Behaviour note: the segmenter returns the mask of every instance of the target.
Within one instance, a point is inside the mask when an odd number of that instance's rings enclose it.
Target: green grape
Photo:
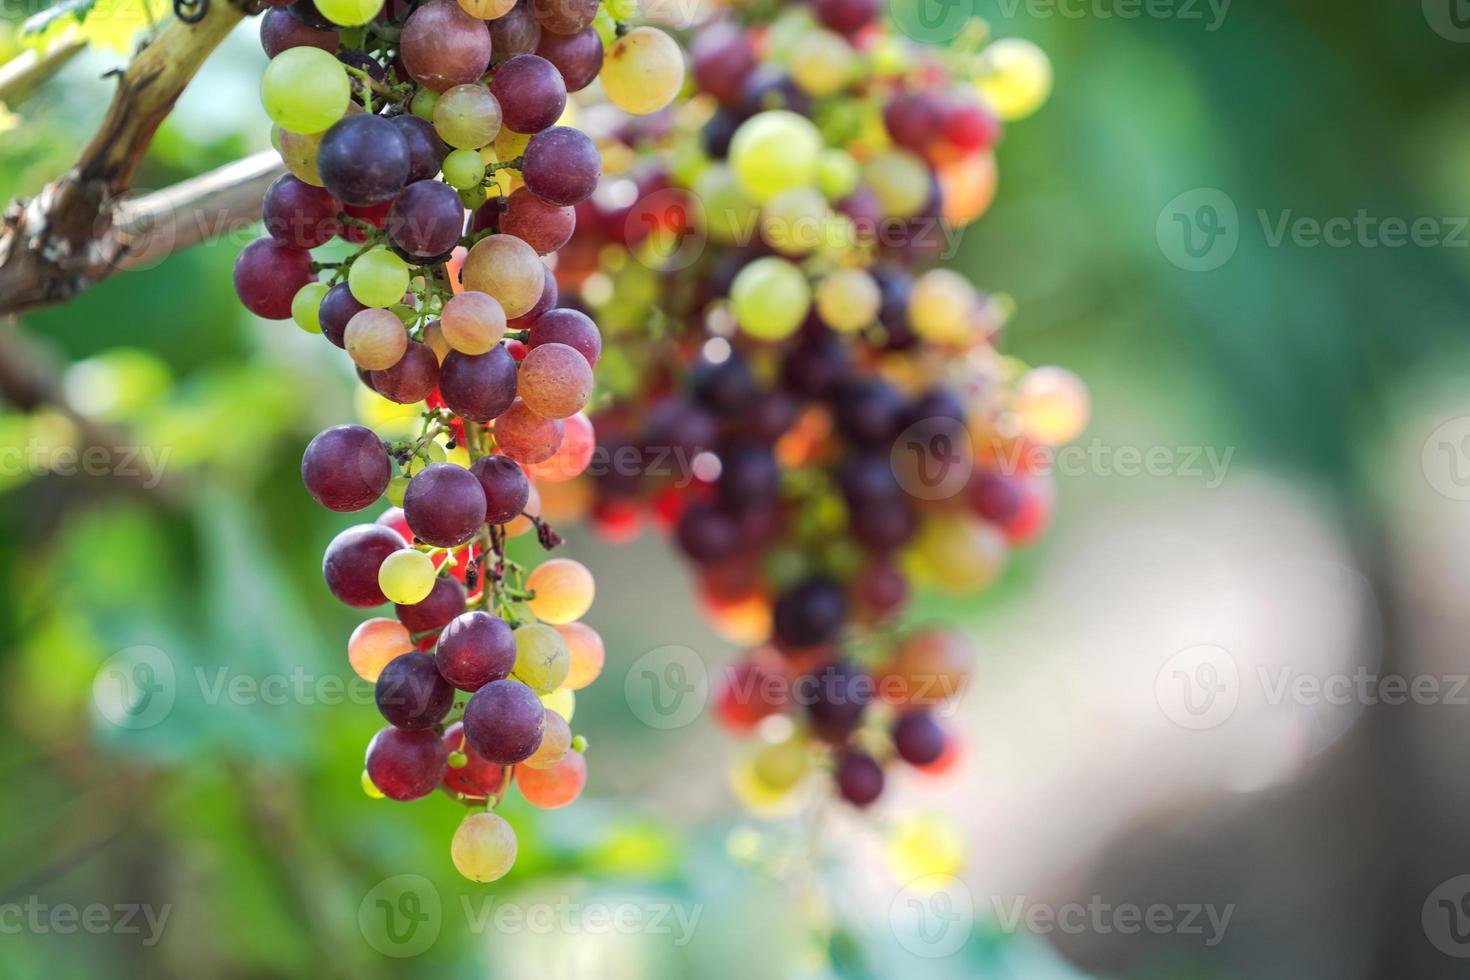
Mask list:
[[[777,257],[763,257],[747,265],[736,275],[730,291],[731,308],[738,324],[747,334],[762,340],[781,340],[795,332],[805,319],[811,303],[810,288],[802,271],[790,262]]]
[[[683,53],[676,42],[666,33],[651,26],[638,26],[616,39],[608,49],[599,76],[605,94],[610,102],[627,112],[639,115],[651,113],[667,106],[678,93],[683,84],[685,72]]]
[[[317,0],[316,7],[320,13],[335,24],[346,27],[363,25],[372,20],[383,7],[381,0]]]
[[[486,176],[486,164],[478,150],[460,148],[452,151],[446,156],[442,165],[443,176],[446,183],[460,191],[468,191],[480,186]]]
[[[385,795],[373,783],[365,768],[361,775],[361,786],[365,795],[372,799],[384,799]]]
[[[763,239],[782,255],[799,256],[815,250],[823,241],[829,208],[826,200],[820,192],[811,187],[795,187],[779,192],[764,205],[761,214],[761,230]]]
[[[605,0],[604,6],[608,13],[614,20],[626,22],[632,20],[638,16],[640,8],[639,0]]]
[[[262,103],[269,118],[283,129],[297,134],[310,135],[324,131],[346,114],[350,100],[351,88],[346,69],[334,56],[318,48],[303,46],[281,51],[267,66],[261,82]]]
[[[516,655],[513,670],[514,676],[541,695],[550,694],[562,686],[570,668],[570,654],[564,638],[551,626],[537,623],[520,626],[514,632],[516,643]]]
[[[488,190],[483,186],[477,186],[464,190],[459,190],[459,196],[463,205],[469,210],[474,210],[485,204],[489,197]]]
[[[420,87],[415,93],[410,102],[410,110],[412,114],[432,123],[434,116],[434,110],[440,98],[440,93],[428,87]]]
[[[821,97],[833,95],[845,88],[853,74],[857,59],[856,54],[848,43],[840,36],[830,31],[815,29],[805,33],[794,43],[791,54],[791,78],[800,88],[814,96]]]
[[[463,149],[476,149],[491,143],[502,128],[502,111],[499,102],[485,86],[477,83],[453,86],[441,94],[433,111],[433,124],[440,137],[450,146]]]
[[[464,877],[477,882],[491,882],[503,877],[514,864],[517,852],[516,836],[510,824],[497,814],[483,810],[466,816],[454,834],[451,845],[451,857],[456,868]]]
[[[737,184],[729,167],[724,162],[716,162],[706,167],[695,180],[693,188],[696,199],[702,202],[705,225],[711,239],[722,245],[736,245],[749,238],[755,209]]]
[[[864,167],[864,176],[878,198],[886,216],[893,218],[906,218],[916,216],[929,201],[931,190],[930,170],[921,158],[911,152],[900,149],[889,149],[874,155]]]
[[[731,141],[729,159],[735,179],[743,191],[755,201],[763,203],[784,189],[806,186],[813,183],[823,148],[821,135],[809,119],[787,110],[771,110],[756,114],[740,125]]]
[[[386,498],[395,506],[401,507],[403,503],[410,477],[402,474],[391,477],[385,493]]]
[[[1007,38],[995,41],[982,51],[982,73],[976,82],[976,87],[1004,121],[1014,121],[1033,114],[1046,102],[1052,90],[1053,76],[1051,65],[1044,51],[1032,42],[1017,38]]]
[[[872,323],[876,317],[882,300],[881,291],[871,275],[860,269],[838,269],[824,277],[817,287],[815,298],[818,315],[831,329],[840,333],[850,333],[858,331]]]
[[[321,302],[330,288],[326,283],[312,282],[301,287],[293,298],[291,306],[292,319],[307,333],[320,333],[319,310]]]
[[[850,195],[856,190],[861,178],[861,172],[857,163],[850,154],[844,150],[833,148],[825,151],[822,155],[818,167],[817,182],[822,192],[830,200],[837,201]]]
[[[427,597],[434,587],[436,572],[432,559],[426,554],[414,549],[402,549],[389,554],[379,567],[378,580],[379,587],[388,600],[397,604],[410,605],[420,602]]]
[[[964,277],[951,269],[932,269],[919,276],[915,281],[909,298],[908,315],[914,331],[923,339],[936,344],[963,344],[971,339],[973,316],[980,304],[980,298],[976,288]]]
[[[409,285],[410,275],[406,262],[394,253],[384,248],[373,248],[357,257],[353,262],[348,274],[349,289],[354,299],[368,307],[385,308],[397,303],[401,300]]]

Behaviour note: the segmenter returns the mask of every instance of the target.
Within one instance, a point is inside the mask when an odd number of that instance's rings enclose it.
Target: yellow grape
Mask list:
[[[550,694],[539,695],[543,706],[558,714],[567,722],[571,721],[575,713],[576,699],[574,692],[564,686]]]
[[[844,89],[853,75],[857,57],[851,46],[839,35],[831,31],[815,29],[803,33],[793,44],[791,58],[791,77],[797,86],[813,96],[822,97],[834,94]]]
[[[423,341],[435,354],[441,365],[451,347],[444,335],[442,323],[437,320],[431,322],[425,329],[423,335]]]
[[[448,346],[464,354],[477,355],[490,351],[503,339],[506,329],[506,314],[500,303],[493,297],[483,292],[467,291],[454,296],[443,307],[440,324],[443,337]]]
[[[406,627],[396,619],[379,617],[364,621],[355,628],[348,641],[348,659],[355,673],[365,681],[376,682],[383,668],[393,659],[414,649],[414,644]]]
[[[515,6],[516,0],[458,0],[459,6],[472,17],[486,21],[498,19],[506,14]]]
[[[385,799],[385,794],[375,786],[365,768],[361,775],[361,786],[365,794],[372,799]]]
[[[376,16],[383,6],[381,0],[316,0],[317,10],[332,23],[345,27],[365,25]]]
[[[705,226],[711,239],[720,244],[733,245],[749,238],[756,210],[737,183],[729,167],[722,162],[709,164],[696,178],[693,188],[695,198],[702,203]]]
[[[920,275],[914,282],[908,305],[908,313],[912,328],[922,339],[938,344],[962,345],[974,338],[974,317],[980,306],[980,297],[977,290],[965,277],[950,269],[934,269]]]
[[[346,114],[351,100],[351,86],[346,69],[335,56],[315,47],[304,46],[285,49],[269,62],[262,77],[261,96],[266,113],[282,129],[301,134],[321,133]]]
[[[603,668],[605,660],[605,646],[600,634],[590,626],[579,622],[573,622],[554,627],[568,645],[570,660],[570,668],[563,686],[569,690],[578,690],[586,687],[596,680]]]
[[[816,188],[798,187],[781,191],[766,202],[761,211],[761,236],[777,251],[788,256],[800,256],[811,252],[822,243],[829,209],[826,199]]]
[[[893,830],[889,845],[891,859],[903,880],[913,880],[936,875],[952,876],[958,874],[964,865],[966,847],[964,838],[953,821],[937,814],[901,816]]]
[[[526,581],[527,588],[535,592],[535,596],[527,602],[532,612],[545,623],[557,625],[570,623],[581,618],[591,606],[595,595],[595,584],[591,573],[578,560],[557,558],[546,561],[532,570]]]
[[[520,238],[504,234],[495,234],[480,240],[469,250],[462,272],[462,279],[466,290],[486,293],[498,301],[508,319],[530,312],[540,298],[545,286],[545,268],[533,248]]]
[[[926,163],[915,154],[903,149],[892,148],[876,154],[868,160],[864,168],[865,181],[871,186],[886,216],[892,218],[906,218],[915,216],[928,204],[932,190],[930,170]]]
[[[319,282],[311,282],[302,286],[293,297],[291,308],[293,321],[307,333],[320,333],[319,310],[321,302],[330,288],[327,284]]]
[[[739,126],[731,141],[728,159],[736,180],[743,192],[756,202],[764,202],[785,189],[810,185],[814,180],[824,147],[822,137],[813,123],[805,117],[786,110],[768,110],[752,116]]]
[[[511,825],[496,813],[485,811],[468,815],[455,832],[451,845],[451,857],[456,868],[464,877],[477,882],[495,881],[504,876],[514,864],[517,852],[516,836]]]
[[[782,258],[767,256],[747,264],[735,277],[730,290],[731,309],[740,328],[753,337],[763,340],[782,340],[794,333],[802,324],[810,307],[811,293],[805,276],[799,268]]]
[[[958,595],[976,592],[993,584],[1003,567],[1008,553],[1008,546],[1003,532],[996,526],[960,512],[932,515],[923,521],[907,556],[907,564],[914,577],[948,594]]]
[[[539,694],[549,694],[557,690],[566,678],[570,665],[570,656],[566,643],[551,626],[537,623],[524,625],[515,630],[516,654],[513,670],[515,676]]]
[[[836,270],[826,275],[818,285],[815,298],[818,315],[830,328],[840,333],[853,333],[871,324],[876,318],[882,299],[880,288],[871,276],[864,270],[852,268]]]
[[[383,309],[367,309],[359,312],[350,319],[344,331],[344,346],[353,362],[364,370],[385,370],[394,366],[401,360],[407,348],[408,338],[402,322],[392,313]]]
[[[982,52],[983,74],[976,80],[976,88],[1005,122],[1024,118],[1036,112],[1049,98],[1053,82],[1052,68],[1047,55],[1034,43],[1018,38],[996,40]]]
[[[605,94],[610,102],[627,112],[640,115],[654,112],[667,106],[679,92],[684,80],[685,69],[682,50],[669,35],[654,27],[639,26],[619,37],[608,47],[599,76]]]
[[[426,598],[433,589],[436,573],[433,561],[426,553],[413,549],[402,549],[391,553],[383,560],[378,573],[378,582],[380,588],[389,601],[403,605],[416,604]]]
[[[1058,367],[1042,367],[1031,370],[1017,382],[1014,407],[1021,420],[1023,430],[1028,437],[1039,443],[1054,446],[1069,442],[1082,433],[1090,418],[1090,395],[1084,382],[1074,373]]]
[[[534,754],[520,764],[533,769],[545,769],[556,765],[562,761],[571,749],[572,733],[569,724],[560,714],[548,708],[545,711],[545,720],[542,741]]]

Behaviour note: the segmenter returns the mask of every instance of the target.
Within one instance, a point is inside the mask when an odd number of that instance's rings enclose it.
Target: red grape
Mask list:
[[[449,463],[435,463],[428,466],[411,479],[405,492],[403,507],[406,519],[417,540],[439,547],[456,547],[470,540],[485,522],[486,500],[478,479],[466,469]]]
[[[482,611],[470,611],[457,617],[445,626],[439,638],[436,653],[438,668],[444,679],[460,690],[474,692],[489,683],[507,678],[514,664],[517,649],[513,631],[501,618]]]
[[[502,344],[484,354],[468,355],[452,350],[441,364],[439,389],[445,403],[455,414],[475,422],[487,422],[503,413],[515,399],[518,384],[516,363]]]
[[[269,237],[254,240],[242,250],[234,264],[233,277],[235,289],[243,305],[254,314],[265,319],[282,320],[291,317],[291,302],[301,287],[315,280],[309,253]]]
[[[520,763],[534,754],[540,744],[545,724],[545,708],[531,688],[517,680],[505,679],[490,682],[475,692],[466,706],[464,720],[466,740],[487,761],[508,765]]]
[[[323,563],[323,573],[330,591],[346,605],[363,608],[381,605],[387,601],[378,584],[378,570],[387,555],[407,547],[405,540],[391,529],[377,524],[366,524],[348,528],[334,538],[326,550]]]
[[[447,765],[448,752],[440,735],[428,730],[411,731],[390,726],[378,732],[367,747],[366,768],[372,784],[387,797],[399,801],[408,801],[428,795],[443,780]]]
[[[375,701],[382,716],[396,727],[407,729],[425,729],[435,727],[448,712],[454,701],[454,688],[441,676],[434,657],[424,653],[410,652],[396,657],[381,672],[375,686]]]
[[[391,462],[382,440],[371,430],[359,425],[339,425],[320,432],[309,444],[304,453],[301,468],[303,482],[314,499],[328,509],[339,512],[357,511],[370,505],[382,495],[391,477]]]
[[[491,84],[491,91],[499,101],[503,112],[503,124],[514,132],[525,134],[537,133],[554,124],[566,107],[567,90],[561,75],[550,61],[531,53],[511,58],[496,69]]]

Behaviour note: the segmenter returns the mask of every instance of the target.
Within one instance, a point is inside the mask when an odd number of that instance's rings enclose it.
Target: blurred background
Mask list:
[[[981,666],[956,718],[969,747],[953,779],[911,777],[864,819],[832,811],[816,826],[746,817],[725,778],[736,748],[701,710],[679,728],[653,728],[638,707],[646,654],[686,646],[712,672],[734,653],[703,626],[681,563],[655,535],[616,548],[573,530],[568,544],[601,585],[589,622],[608,640],[608,669],[578,703],[577,727],[592,743],[589,791],[575,807],[535,816],[510,803],[522,850],[513,874],[490,887],[459,879],[446,852],[460,809],[439,796],[404,807],[366,798],[358,784],[361,749],[381,722],[342,653],[358,616],[329,599],[318,570],[323,545],[355,518],[322,511],[300,490],[299,452],[318,429],[351,418],[360,388],[341,356],[290,324],[255,321],[234,300],[229,269],[249,232],[182,252],[0,330],[0,827],[0,973],[7,975],[371,976],[451,971],[497,977],[1427,978],[1461,976],[1470,950],[1470,774],[1460,754],[1470,739],[1470,363],[1466,327],[1470,230],[1470,19],[1459,0],[1388,4],[973,0],[998,36],[1032,38],[1052,55],[1057,87],[1049,107],[1006,133],[997,205],[964,235],[954,266],[1017,303],[1005,350],[1081,373],[1093,390],[1094,424],[1056,463],[1061,502],[1055,529],[985,598],[924,610],[958,620],[981,644]],[[68,167],[102,112],[136,24],[119,14],[90,22],[101,44],[0,118],[0,198],[28,195]],[[138,186],[156,189],[265,147],[269,128],[255,94],[264,59],[249,21],[213,56],[156,139]],[[106,687],[141,663],[172,671],[170,698],[144,726],[108,718]],[[122,448],[108,475],[88,475],[87,446]],[[8,21],[0,61],[19,49]]]

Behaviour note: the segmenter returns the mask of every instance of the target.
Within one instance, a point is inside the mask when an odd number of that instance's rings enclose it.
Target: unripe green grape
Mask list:
[[[434,118],[434,110],[440,98],[440,93],[428,87],[419,87],[410,101],[410,110],[412,114],[432,123]]]
[[[379,587],[388,600],[397,604],[412,605],[420,602],[428,596],[434,586],[436,572],[432,559],[426,554],[414,549],[402,549],[389,554],[380,565],[378,576]]]
[[[467,210],[476,210],[488,201],[488,190],[483,186],[476,186],[468,189],[459,191],[460,200]]]
[[[481,186],[486,174],[486,165],[481,155],[476,149],[454,149],[445,158],[442,166],[444,181],[461,192]]]
[[[477,882],[491,882],[503,877],[514,864],[517,852],[517,843],[514,831],[510,824],[497,814],[487,811],[467,815],[454,834],[451,845],[451,857],[456,868],[464,877]]]
[[[720,244],[729,245],[737,244],[749,234],[752,219],[756,210],[737,183],[729,167],[721,161],[708,165],[696,178],[693,188],[695,197],[702,202],[705,225],[711,239]]]
[[[855,192],[861,177],[861,170],[854,158],[844,150],[833,148],[825,151],[820,158],[817,175],[818,185],[824,195],[830,200],[836,201],[846,197]]]
[[[330,288],[326,283],[312,282],[301,287],[293,298],[291,306],[292,319],[307,333],[320,333],[319,310],[321,302]]]
[[[407,348],[408,339],[402,323],[386,309],[367,309],[357,313],[348,322],[343,335],[344,346],[354,363],[363,370],[385,370],[394,366],[401,360]]]
[[[450,348],[469,355],[485,354],[501,342],[506,330],[506,315],[499,302],[484,292],[468,291],[452,297],[442,309],[440,327],[444,340]]]
[[[387,797],[373,783],[365,768],[361,774],[361,778],[360,783],[365,795],[372,799],[383,799]]]
[[[790,262],[777,257],[763,257],[747,265],[736,275],[730,291],[731,309],[741,329],[751,336],[763,340],[782,340],[799,329],[807,314],[811,300],[810,288],[802,271]]]
[[[386,498],[395,506],[402,506],[407,487],[410,480],[409,476],[401,474],[391,477],[385,493]]]
[[[668,34],[654,27],[639,25],[618,38],[608,48],[599,76],[605,94],[610,102],[627,112],[640,115],[654,112],[667,106],[679,92],[684,80],[685,68],[682,50]]]
[[[605,0],[604,6],[610,15],[617,21],[627,22],[637,17],[640,9],[639,0]]]
[[[492,142],[501,129],[502,111],[498,100],[484,85],[474,83],[453,86],[441,94],[434,108],[432,121],[439,136],[450,146],[463,149],[477,149]]]
[[[351,88],[346,69],[334,56],[318,48],[303,45],[280,52],[267,66],[261,81],[261,96],[266,113],[275,124],[292,133],[308,135],[323,132],[347,113]]]
[[[536,304],[545,288],[545,267],[532,247],[519,238],[504,234],[496,234],[480,240],[469,250],[462,272],[462,280],[466,290],[487,293],[499,302],[507,319],[528,313]]]
[[[903,149],[889,149],[876,154],[868,160],[863,172],[866,181],[873,189],[887,217],[905,218],[917,215],[929,201],[932,186],[929,167],[916,155]]]
[[[823,243],[829,206],[826,200],[820,192],[810,187],[797,187],[781,191],[766,202],[761,211],[761,229],[763,239],[777,251],[788,256],[806,255]]]
[[[365,306],[377,308],[384,308],[397,304],[409,287],[410,274],[406,262],[394,253],[384,248],[374,248],[358,256],[353,262],[348,274],[349,289],[354,299]]]
[[[381,0],[316,0],[316,7],[321,14],[335,24],[346,27],[363,25],[372,20],[383,7]]]
[[[736,181],[749,198],[762,203],[785,189],[810,185],[814,180],[823,148],[822,136],[809,119],[788,110],[771,110],[758,113],[741,124],[730,142],[729,161]]]
[[[852,77],[857,60],[855,52],[842,37],[831,31],[816,29],[803,33],[794,43],[791,54],[791,76],[796,85],[811,95],[819,97],[832,95],[844,89]]]
[[[922,274],[914,282],[909,300],[908,313],[911,326],[922,339],[937,344],[963,344],[971,339],[973,316],[981,300],[976,289],[965,277],[950,269],[933,269]]]
[[[850,333],[858,331],[872,323],[876,317],[882,300],[881,291],[871,275],[860,269],[850,268],[836,270],[826,275],[818,285],[815,298],[818,315],[831,329],[840,333]]]
[[[570,655],[566,643],[554,628],[546,624],[534,623],[519,627],[514,632],[516,643],[516,655],[513,670],[514,676],[541,695],[550,694],[558,689],[566,678],[570,665]]]

